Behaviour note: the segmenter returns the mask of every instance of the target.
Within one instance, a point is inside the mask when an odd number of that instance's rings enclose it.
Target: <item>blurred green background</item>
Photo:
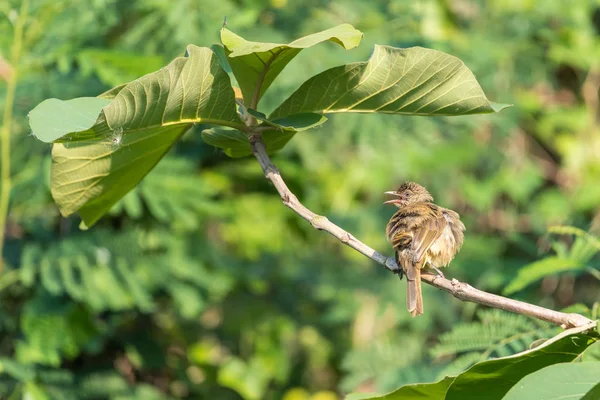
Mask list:
[[[79,218],[61,218],[49,192],[50,147],[30,135],[26,113],[44,99],[92,96],[158,69],[183,52],[189,43],[207,47],[216,42],[225,15],[230,29],[250,40],[287,43],[296,38],[343,23],[351,23],[366,34],[360,48],[347,52],[330,43],[306,50],[288,66],[261,103],[261,111],[268,113],[309,77],[331,66],[367,59],[375,43],[399,47],[426,46],[458,56],[471,68],[491,100],[516,105],[496,115],[443,118],[359,115],[336,115],[321,129],[300,133],[274,159],[293,192],[310,208],[325,215],[375,249],[392,254],[383,232],[394,207],[383,206],[383,193],[410,179],[429,187],[438,204],[458,210],[467,226],[465,245],[445,275],[500,294],[520,268],[570,244],[568,237],[557,242],[546,234],[550,225],[565,224],[600,233],[600,137],[598,130],[598,89],[600,85],[600,2],[596,0],[563,2],[542,0],[303,1],[213,0],[31,0],[23,38],[23,56],[16,68],[19,77],[13,116],[11,157],[13,185],[4,252],[6,263],[0,282],[0,398],[72,399],[242,399],[330,400],[351,392],[385,392],[406,383],[431,381],[464,368],[478,358],[456,363],[454,356],[435,350],[441,335],[461,323],[485,320],[477,306],[459,301],[428,286],[424,288],[425,315],[413,320],[405,309],[405,282],[310,225],[283,206],[253,158],[233,160],[201,141],[202,125],[190,130],[149,176],[90,231],[78,230]],[[548,276],[511,296],[557,310],[578,303],[591,307],[599,299],[600,281],[579,268],[570,272]],[[0,58],[7,71],[20,0],[4,0],[0,5]],[[5,108],[6,82],[0,79],[0,107]]]

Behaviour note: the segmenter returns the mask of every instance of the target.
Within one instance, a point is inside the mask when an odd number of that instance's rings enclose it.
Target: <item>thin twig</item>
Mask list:
[[[1,154],[0,158],[1,166],[0,189],[0,276],[2,275],[4,267],[3,255],[3,250],[5,230],[7,219],[10,194],[11,189],[10,156],[10,138],[13,107],[16,89],[18,65],[21,55],[24,26],[29,4],[28,0],[23,0],[18,17],[15,24],[11,58],[12,69],[7,81],[6,98],[4,106],[4,121],[0,135],[0,144]]]
[[[256,133],[249,137],[253,153],[260,165],[266,178],[275,186],[284,204],[310,223],[316,229],[326,231],[345,244],[382,265],[389,270],[396,273],[400,270],[393,257],[387,257],[371,248],[340,227],[328,220],[325,216],[319,215],[305,207],[289,189],[275,165],[271,162],[260,134]],[[476,303],[499,309],[532,317],[552,323],[567,328],[583,326],[593,322],[582,315],[570,313],[564,313],[485,292],[472,287],[455,279],[449,280],[436,275],[422,274],[422,280],[430,285],[443,290],[462,300]]]

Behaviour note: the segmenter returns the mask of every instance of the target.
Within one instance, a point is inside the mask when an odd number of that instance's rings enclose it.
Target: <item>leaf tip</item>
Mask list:
[[[89,229],[91,227],[87,225],[84,220],[82,220],[79,225],[79,229],[83,231],[85,231]]]
[[[499,103],[494,102],[490,102],[490,105],[493,111],[497,113],[507,108],[513,107],[515,105],[511,104]]]

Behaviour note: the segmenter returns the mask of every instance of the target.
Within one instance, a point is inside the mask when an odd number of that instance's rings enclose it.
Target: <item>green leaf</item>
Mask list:
[[[246,156],[252,154],[251,149],[247,135],[237,130],[222,128],[212,128],[203,130],[201,134],[204,141],[208,144],[217,147],[222,148],[229,157],[237,158]]]
[[[600,252],[600,238],[597,237],[581,229],[575,227],[569,226],[553,226],[548,228],[548,232],[556,234],[569,235],[573,235],[584,239],[597,249]]]
[[[417,47],[404,49],[377,45],[369,61],[354,63],[332,68],[308,80],[270,115],[271,119],[306,112],[318,113],[353,112],[416,115],[444,115],[449,116],[498,112],[509,105],[491,103],[486,97],[474,76],[460,59],[439,51]]]
[[[229,157],[236,158],[244,157],[252,154],[250,143],[246,135],[239,131],[231,129],[221,128],[212,128],[202,131],[202,138],[206,143],[216,147],[222,148]],[[285,131],[266,131],[261,134],[268,153],[271,154],[279,150],[294,136],[295,132]]]
[[[29,121],[30,127],[34,135],[40,140],[49,143],[72,132],[86,131],[94,126],[102,109],[111,102],[105,98],[83,97],[64,101],[56,99],[47,99],[34,108],[29,114]]]
[[[268,377],[264,368],[253,359],[248,363],[236,357],[232,357],[221,366],[218,372],[217,382],[221,385],[230,388],[240,394],[244,399],[253,400],[257,400],[262,398],[268,384]]]
[[[592,344],[600,338],[595,322],[586,326],[565,331],[536,348],[516,355],[482,362],[475,365],[456,377],[447,377],[437,383],[405,385],[395,391],[384,396],[374,397],[369,397],[368,400],[424,399],[467,400],[472,399],[500,400],[523,377],[550,365],[572,361],[577,358]],[[525,395],[523,398],[539,398]]]
[[[546,367],[536,372],[526,376],[513,386],[503,399],[504,400],[537,399],[542,400],[553,400],[564,399],[575,400],[583,398],[587,392],[593,389],[595,385],[600,382],[600,362],[591,362],[589,363],[560,363]]]
[[[30,119],[35,134],[55,143],[53,151],[52,184],[51,190],[62,214],[66,216],[79,211],[86,226],[91,226],[150,171],[180,136],[195,123],[209,123],[245,129],[244,125],[237,115],[233,90],[228,77],[211,49],[189,45],[185,57],[178,57],[167,66],[156,72],[137,79],[118,91],[112,102],[102,99],[94,99],[95,110],[88,106],[84,115],[86,124],[65,123],[48,125],[49,115],[65,113],[63,103],[75,104],[81,109],[86,101],[78,99],[67,102],[54,101],[51,108],[42,104],[31,112]],[[96,124],[91,124],[91,117],[96,112]],[[54,126],[62,126],[59,131]]]
[[[516,355],[478,363],[458,376],[451,384],[446,395],[445,400],[463,400],[474,399],[499,400],[521,379],[527,375],[553,364],[573,361],[577,358],[592,344],[598,340],[599,336],[595,322],[589,325],[565,331],[535,349],[523,352]]]
[[[32,365],[24,363],[20,363],[12,359],[2,357],[0,360],[0,374],[4,375],[5,374],[11,377],[20,381],[27,381],[35,379],[35,371]]]
[[[252,109],[247,109],[248,114],[252,115],[253,117],[267,125],[283,131],[298,132],[307,130],[321,125],[327,121],[326,117],[322,115],[314,113],[306,113],[296,114],[273,120],[269,120],[264,114]]]
[[[587,392],[585,396],[580,399],[582,400],[596,400],[600,398],[600,383],[597,383],[591,390]]]
[[[62,215],[67,216],[79,211],[84,224],[83,228],[92,226],[96,222],[121,198],[138,184],[143,177],[155,166],[174,143],[189,127],[175,125],[152,132],[146,131],[132,131],[122,137],[119,144],[100,140],[83,142],[57,143],[53,145],[52,153],[53,163],[51,173],[51,191]]]
[[[114,99],[119,92],[125,87],[129,84],[125,83],[114,87],[99,95],[96,97],[107,99]]]
[[[509,295],[523,289],[532,283],[542,279],[543,277],[567,271],[573,271],[585,269],[585,265],[574,259],[552,256],[529,264],[523,267],[518,271],[517,275],[507,286],[502,293],[505,295]]]
[[[321,125],[328,119],[321,115],[312,113],[298,114],[287,117],[276,119],[272,121],[268,119],[264,114],[248,108],[247,112],[259,121],[263,122],[263,126],[272,126],[274,130],[263,131],[261,135],[265,144],[268,153],[272,154],[281,149],[289,142],[296,132],[307,130]],[[211,128],[203,131],[202,136],[206,143],[223,149],[227,155],[233,158],[238,158],[247,156],[252,154],[251,147],[247,135],[237,130],[224,128]]]
[[[225,47],[229,63],[242,91],[245,104],[249,107],[256,108],[259,100],[272,83],[285,67],[301,50],[325,41],[333,41],[348,50],[358,46],[363,34],[348,24],[343,24],[333,28],[303,37],[288,44],[281,44],[254,42],[248,41],[225,28],[221,29],[221,41]]]
[[[398,389],[391,393],[382,396],[374,397],[364,397],[363,400],[409,400],[413,399],[417,400],[434,400],[443,399],[449,387],[456,377],[447,377],[436,383],[422,383],[406,385]]]

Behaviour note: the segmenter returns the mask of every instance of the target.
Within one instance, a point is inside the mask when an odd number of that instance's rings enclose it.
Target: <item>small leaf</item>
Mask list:
[[[600,382],[600,362],[590,362],[588,363],[561,363],[549,366],[526,376],[513,386],[503,399],[504,400],[538,399],[543,400],[556,400],[563,399],[576,400],[581,399]]]
[[[553,256],[534,262],[523,267],[518,271],[517,275],[506,287],[503,292],[504,295],[509,295],[521,290],[531,284],[547,276],[567,271],[575,271],[585,269],[585,265],[574,259]]]
[[[202,138],[206,143],[216,147],[222,148],[229,157],[236,158],[244,157],[252,154],[252,150],[250,144],[246,135],[237,130],[222,128],[212,128],[202,131]],[[283,131],[266,131],[261,134],[268,153],[271,154],[279,150],[294,136],[295,132]]]
[[[358,46],[363,34],[348,24],[343,24],[330,29],[303,37],[288,44],[282,44],[251,42],[244,39],[225,28],[221,29],[221,41],[225,47],[231,68],[240,85],[243,95],[245,104],[249,107],[256,107],[261,97],[285,67],[301,50],[325,41],[333,41],[348,50]]]
[[[321,125],[327,121],[326,117],[322,115],[314,113],[309,113],[297,114],[273,120],[269,120],[264,114],[252,109],[247,109],[248,114],[252,115],[253,117],[267,125],[271,126],[277,129],[292,132],[298,132],[314,128]]]
[[[29,121],[30,127],[34,135],[40,140],[49,143],[73,132],[85,131],[93,127],[96,123],[103,107],[107,106],[111,101],[105,98],[86,97],[64,101],[56,99],[47,99],[34,108],[29,114]]]
[[[247,112],[265,125],[272,126],[274,130],[263,131],[261,135],[265,144],[268,153],[272,154],[281,149],[289,142],[296,132],[307,130],[319,126],[325,122],[327,118],[321,115],[312,113],[300,114],[282,118],[272,121],[268,120],[264,114],[248,108]],[[239,131],[225,128],[211,128],[203,131],[202,136],[205,142],[216,147],[222,148],[229,157],[236,158],[247,156],[252,154],[250,144],[246,135]]]
[[[405,49],[377,45],[369,61],[349,64],[333,68],[317,75],[307,81],[270,115],[272,119],[294,114],[310,112],[323,114],[342,112],[354,112],[414,115],[443,115],[450,116],[498,112],[509,105],[492,103],[488,100],[473,74],[460,59],[439,51],[417,47]]]
[[[208,144],[217,147],[222,148],[229,157],[236,158],[243,157],[252,154],[250,144],[247,135],[246,135],[238,130],[222,128],[211,128],[203,130],[201,134],[204,141]]]

